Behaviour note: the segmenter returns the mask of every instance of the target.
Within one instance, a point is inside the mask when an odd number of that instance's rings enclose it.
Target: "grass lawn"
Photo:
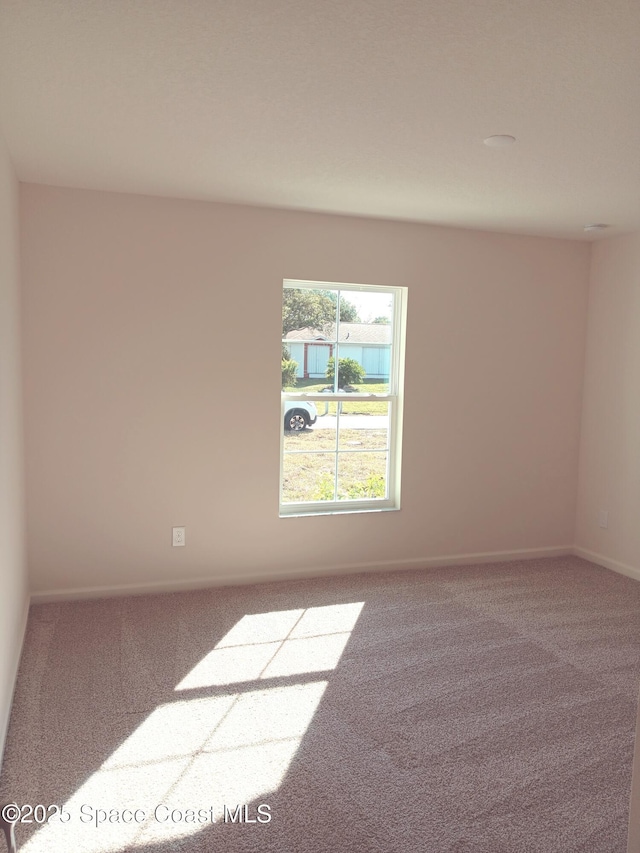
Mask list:
[[[336,451],[336,429],[324,428],[315,430],[313,427],[299,432],[284,432],[284,451]],[[384,428],[377,429],[340,429],[339,451],[387,450],[388,431]]]
[[[285,502],[298,501],[335,500],[334,483],[336,460],[336,433],[331,429],[311,430],[285,434],[284,445],[285,451],[283,467],[283,498]],[[340,430],[340,452],[337,456],[338,474],[337,500],[386,498],[387,431],[383,429],[351,430]],[[286,451],[300,451],[291,454]],[[307,452],[303,451],[328,451],[324,452]]]
[[[346,414],[388,414],[388,402],[358,402],[357,399],[342,402],[342,412]],[[321,393],[328,384],[327,380],[309,379],[298,379],[296,386],[290,386],[283,390],[292,392]],[[365,380],[361,383],[351,386],[356,389],[356,393],[369,394],[388,394],[389,387],[388,383],[375,380]],[[336,414],[337,402],[332,402],[324,405],[320,402],[316,402],[319,414]],[[325,406],[329,407],[325,413]],[[357,397],[355,392],[352,397]]]

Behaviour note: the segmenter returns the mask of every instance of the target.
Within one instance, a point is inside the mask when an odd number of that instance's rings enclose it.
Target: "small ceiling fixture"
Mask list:
[[[514,136],[510,135],[499,134],[490,136],[484,139],[484,144],[490,147],[506,147],[515,143],[516,139]]]
[[[609,227],[609,224],[597,223],[589,224],[585,225],[583,230],[586,232],[597,232],[602,231]]]

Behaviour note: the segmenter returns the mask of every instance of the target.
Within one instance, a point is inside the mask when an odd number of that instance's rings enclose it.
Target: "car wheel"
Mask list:
[[[301,410],[292,410],[287,412],[285,417],[284,424],[285,430],[290,431],[301,431],[305,429],[308,423],[307,417],[305,412]]]

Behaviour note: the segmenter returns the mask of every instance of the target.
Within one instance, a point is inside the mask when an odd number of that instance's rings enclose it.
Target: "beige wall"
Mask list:
[[[579,553],[640,580],[640,386],[640,233],[596,243],[592,256],[582,422],[576,522],[576,545]],[[628,849],[629,853],[640,853],[640,713],[639,709],[633,772]],[[599,510],[608,511],[608,527],[604,529],[597,524]]]
[[[0,132],[0,757],[1,761],[15,677],[23,636],[28,599],[24,551],[22,426],[21,411],[18,265],[18,189],[3,138]]]
[[[209,582],[328,570],[339,566],[422,565],[432,558],[572,546],[573,541],[589,259],[589,246],[578,242],[500,235],[380,221],[61,189],[23,185],[22,210],[29,566],[36,592],[187,582],[195,578]],[[279,385],[281,286],[283,277],[407,286],[409,291],[402,511],[388,513],[280,519],[278,515]],[[187,548],[170,547],[170,526],[187,525]]]
[[[581,432],[576,531],[576,543],[583,554],[640,579],[640,407],[640,232],[633,235],[605,240],[594,246],[591,269],[583,412]],[[608,511],[608,529],[597,526],[599,510]]]

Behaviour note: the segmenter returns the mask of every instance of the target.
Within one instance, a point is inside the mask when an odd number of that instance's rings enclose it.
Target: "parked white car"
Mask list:
[[[317,410],[314,402],[300,400],[292,401],[290,400],[286,402],[287,408],[285,412],[284,423],[284,427],[285,431],[300,431],[314,424],[317,419]]]

